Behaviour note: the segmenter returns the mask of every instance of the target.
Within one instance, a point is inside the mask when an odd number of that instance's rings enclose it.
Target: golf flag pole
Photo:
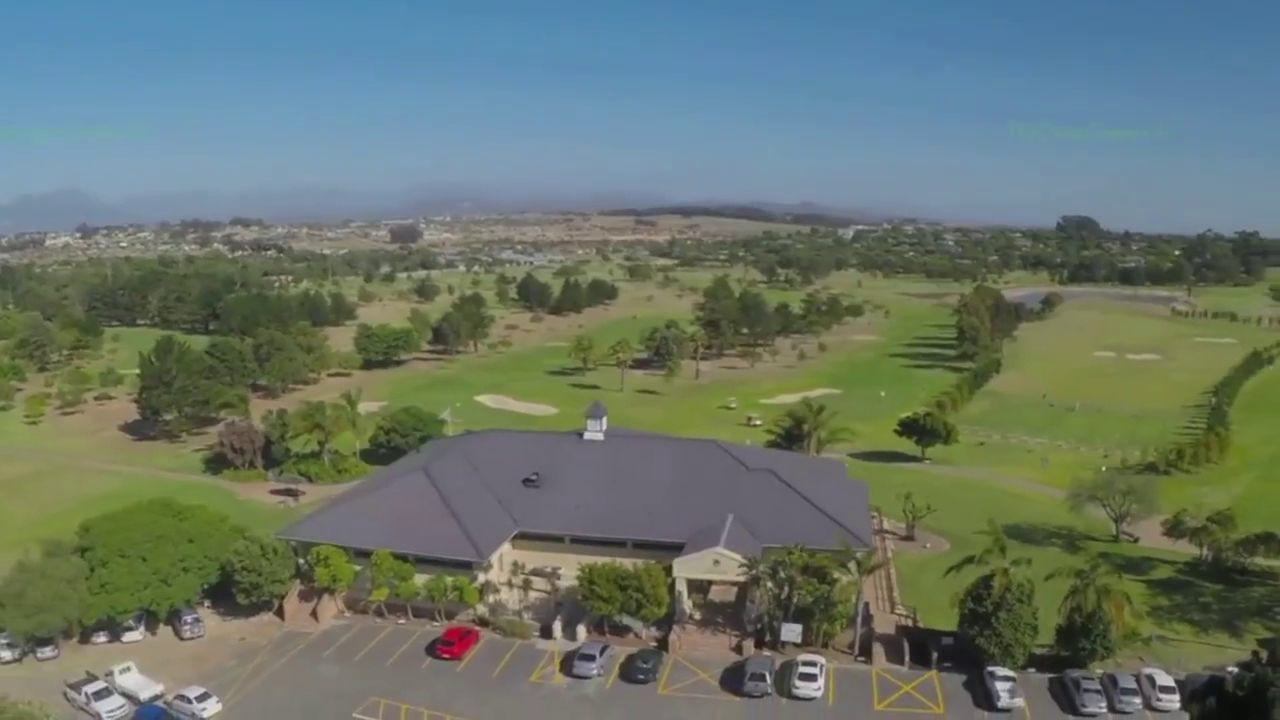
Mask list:
[[[452,412],[452,406],[448,406],[443,412],[438,415],[439,419],[443,420],[446,426],[445,435],[450,437],[452,434],[452,423],[453,419]]]

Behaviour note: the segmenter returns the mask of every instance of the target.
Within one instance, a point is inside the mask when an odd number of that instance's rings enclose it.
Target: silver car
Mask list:
[[[764,697],[774,694],[775,659],[767,653],[748,657],[743,664],[741,694],[748,697]]]
[[[1107,704],[1102,685],[1096,675],[1088,671],[1082,670],[1067,670],[1062,677],[1066,691],[1075,712],[1080,715],[1096,716],[1107,713]]]
[[[610,645],[596,641],[592,641],[583,644],[575,651],[570,668],[570,675],[581,678],[592,678],[599,677],[605,674],[605,669],[608,659],[612,657]]]
[[[1142,698],[1137,681],[1133,675],[1128,673],[1108,672],[1102,676],[1102,683],[1112,712],[1125,714],[1134,713],[1142,709]]]
[[[15,640],[12,637],[8,632],[0,631],[0,664],[6,664],[20,661],[23,657],[25,653],[23,646]]]

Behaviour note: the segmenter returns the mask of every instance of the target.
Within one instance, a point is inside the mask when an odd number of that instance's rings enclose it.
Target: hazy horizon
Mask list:
[[[1009,2],[902,4],[817,2],[803,8],[770,1],[723,5],[574,3],[549,10],[529,5],[311,3],[267,6],[238,2],[182,9],[145,0],[120,7],[58,1],[0,9],[10,40],[0,51],[8,110],[0,120],[0,233],[33,219],[102,212],[149,221],[190,214],[297,217],[349,207],[353,214],[455,201],[512,206],[527,198],[541,209],[578,209],[612,197],[629,204],[720,202],[810,203],[880,215],[918,216],[954,222],[1046,225],[1062,214],[1090,214],[1114,229],[1189,232],[1252,229],[1280,236],[1280,141],[1271,124],[1280,109],[1280,76],[1268,35],[1280,8],[1241,3],[1233,9],[1087,0],[1061,7]]]

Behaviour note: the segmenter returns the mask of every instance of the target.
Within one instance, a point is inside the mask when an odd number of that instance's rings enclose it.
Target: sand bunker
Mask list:
[[[1116,357],[1117,353],[1110,351],[1096,351],[1092,353],[1094,357],[1104,357],[1109,358]]]
[[[566,347],[570,346],[570,342],[554,341],[549,341],[544,344],[545,346],[550,347]]]
[[[541,404],[520,401],[510,397],[502,395],[485,394],[476,396],[472,399],[490,408],[538,416],[548,416],[558,413],[558,409],[552,406]]]
[[[1151,353],[1140,353],[1136,354],[1125,354],[1125,359],[1136,361],[1151,361],[1164,359],[1162,355]]]
[[[870,334],[857,334],[850,336],[850,339],[857,341],[869,341],[880,340],[881,336]]]
[[[1238,340],[1234,338],[1224,337],[1198,337],[1194,338],[1195,342],[1209,343],[1232,344],[1238,343]]]
[[[831,388],[819,388],[817,389],[794,393],[778,395],[773,397],[760,400],[759,402],[763,404],[790,404],[804,399],[834,394],[840,394],[842,390]]]
[[[366,401],[359,403],[357,408],[359,413],[364,414],[374,413],[379,411],[388,404],[384,401]]]

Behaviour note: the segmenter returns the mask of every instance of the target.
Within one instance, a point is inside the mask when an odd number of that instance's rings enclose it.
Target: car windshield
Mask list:
[[[446,647],[454,645],[455,643],[454,639],[446,637],[442,637],[439,642],[440,645]]]
[[[816,672],[810,671],[802,671],[797,674],[797,679],[806,683],[815,683],[819,681],[820,677]]]
[[[1135,698],[1140,696],[1139,690],[1131,686],[1123,686],[1118,688],[1118,691],[1121,696]]]
[[[587,651],[579,652],[578,659],[585,662],[596,662],[597,656],[591,652]]]
[[[747,678],[748,682],[759,683],[768,683],[768,678],[766,674],[762,672],[751,672]]]
[[[101,701],[111,697],[114,693],[109,687],[104,687],[90,694],[90,696],[93,701]]]
[[[1102,699],[1102,694],[1100,688],[1088,686],[1084,686],[1081,691],[1083,696],[1093,699]]]
[[[1158,692],[1163,695],[1176,695],[1178,691],[1176,687],[1171,685],[1165,684],[1156,685]]]
[[[205,703],[213,698],[212,694],[206,690],[199,692],[194,698],[194,701],[198,703]]]

